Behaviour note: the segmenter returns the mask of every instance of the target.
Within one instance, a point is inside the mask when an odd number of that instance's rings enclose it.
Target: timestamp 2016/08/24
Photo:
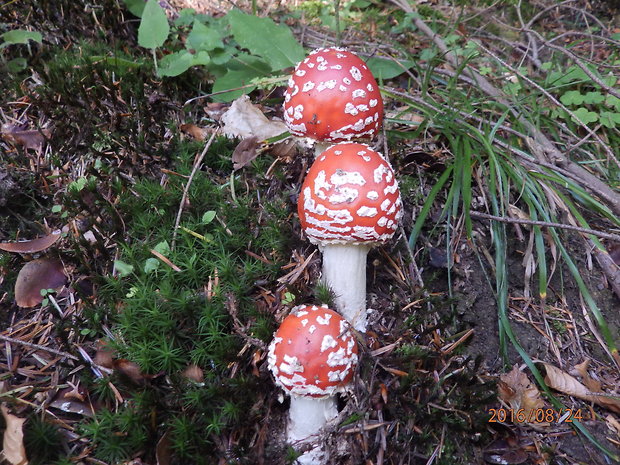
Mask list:
[[[590,414],[582,412],[582,409],[569,409],[567,408],[558,410],[550,408],[519,409],[503,408],[491,408],[488,412],[491,416],[488,422],[497,422],[502,423],[506,422],[517,423],[528,423],[532,424],[539,423],[569,423],[575,421],[587,420]]]

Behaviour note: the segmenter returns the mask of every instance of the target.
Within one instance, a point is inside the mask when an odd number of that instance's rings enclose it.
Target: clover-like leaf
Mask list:
[[[579,91],[575,90],[565,92],[560,98],[560,101],[565,105],[581,105],[584,101],[584,97]]]
[[[584,107],[580,107],[574,111],[573,121],[580,122],[585,124],[592,123],[598,121],[599,117],[597,113],[590,111]]]

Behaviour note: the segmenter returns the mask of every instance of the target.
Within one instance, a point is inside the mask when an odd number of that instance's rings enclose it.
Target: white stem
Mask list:
[[[316,141],[314,145],[314,152],[315,158],[318,158],[321,153],[334,144],[333,142],[317,141]]]
[[[337,417],[338,413],[336,405],[336,396],[332,396],[324,398],[316,398],[291,395],[291,399],[289,413],[288,440],[293,443],[301,441],[315,440],[317,435],[322,427],[329,421]]]
[[[352,325],[354,329],[363,333],[366,329],[367,318],[366,299],[366,259],[371,246],[363,245],[328,244],[322,247],[323,259],[323,282],[328,285],[335,295],[335,302],[336,310]]]

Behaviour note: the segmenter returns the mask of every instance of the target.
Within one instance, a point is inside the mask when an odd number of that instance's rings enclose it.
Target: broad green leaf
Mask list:
[[[600,113],[600,121],[602,125],[608,128],[612,129],[616,127],[616,126],[620,126],[620,113],[614,113],[605,111]]]
[[[3,48],[9,45],[16,44],[27,44],[31,40],[36,41],[34,42],[42,43],[42,37],[41,33],[34,31],[30,31],[18,29],[8,31],[0,35],[0,37],[4,43],[0,44],[0,48]]]
[[[304,58],[305,54],[303,47],[299,44],[288,27],[284,25],[279,25],[270,19],[246,14],[238,10],[231,10],[227,15],[234,38],[241,47],[248,49],[251,53],[263,57],[273,71],[277,71],[295,65]]]
[[[583,101],[584,103],[589,104],[600,104],[605,100],[605,96],[600,92],[587,92],[584,96]]]
[[[175,26],[180,27],[187,26],[191,25],[194,21],[196,16],[196,11],[192,8],[183,8],[179,13],[177,18],[174,21]]]
[[[619,113],[620,111],[620,98],[617,97],[613,95],[607,95],[605,102],[606,105],[611,107],[615,107],[615,108]]]
[[[162,46],[168,37],[170,28],[166,15],[163,9],[156,0],[148,0],[144,9],[138,31],[138,42],[140,46],[152,49]]]
[[[576,118],[585,124],[596,122],[598,119],[598,114],[590,111],[583,107],[581,107],[573,112]],[[572,119],[575,120],[575,118]],[[575,121],[578,122],[580,121]]]
[[[164,240],[165,241],[159,242],[156,246],[155,244],[154,250],[158,252],[163,255],[167,255],[170,251],[170,247],[168,242]]]
[[[167,76],[171,77],[180,75],[193,65],[193,55],[185,50],[183,50],[178,52],[167,55],[160,61],[158,71],[159,76]]]
[[[151,257],[153,258],[149,258],[145,261],[144,268],[144,272],[147,274],[158,269],[160,265],[160,261],[156,258]]]
[[[141,17],[143,13],[145,6],[146,5],[144,0],[124,0],[125,5],[130,12],[134,15],[138,17]]]
[[[197,19],[194,19],[192,30],[187,38],[187,43],[188,47],[197,51],[203,50],[206,51],[210,51],[215,49],[224,47],[221,36],[217,30],[207,26]]]
[[[204,224],[208,224],[212,222],[215,218],[216,214],[216,212],[211,210],[206,212],[202,215],[202,223]]]
[[[250,85],[254,79],[267,76],[271,71],[269,66],[258,58],[245,55],[236,57],[230,61],[228,71],[222,76],[215,80],[212,90],[213,93],[225,91],[231,89],[237,89],[221,94],[213,95],[214,101],[231,101],[242,95],[250,92],[257,87],[254,85]],[[244,87],[241,89],[237,88]]]
[[[17,73],[23,70],[27,67],[27,60],[22,57],[18,57],[11,60],[7,63],[8,72]]]
[[[134,269],[133,265],[131,265],[123,261],[119,260],[115,260],[114,263],[114,268],[120,277],[124,277],[132,273]]]
[[[414,65],[414,62],[410,60],[395,60],[377,57],[372,57],[366,63],[369,68],[377,80],[385,80],[393,78],[403,73]]]
[[[581,105],[584,101],[584,96],[579,91],[575,90],[565,92],[560,98],[560,101],[565,105]]]

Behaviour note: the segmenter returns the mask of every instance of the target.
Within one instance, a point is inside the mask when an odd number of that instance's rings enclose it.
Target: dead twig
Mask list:
[[[195,160],[193,168],[188,180],[184,188],[182,197],[176,218],[173,233],[171,249],[174,250],[181,217],[187,199],[190,186],[196,173],[202,164],[204,157],[208,151],[214,139],[219,132],[219,127],[213,133],[209,139],[199,157]]]
[[[479,212],[471,211],[470,215],[475,218],[488,219],[505,223],[529,225],[535,226],[559,228],[592,235],[620,243],[620,235],[611,233],[607,233],[582,227],[572,225],[542,221],[502,217]]]

